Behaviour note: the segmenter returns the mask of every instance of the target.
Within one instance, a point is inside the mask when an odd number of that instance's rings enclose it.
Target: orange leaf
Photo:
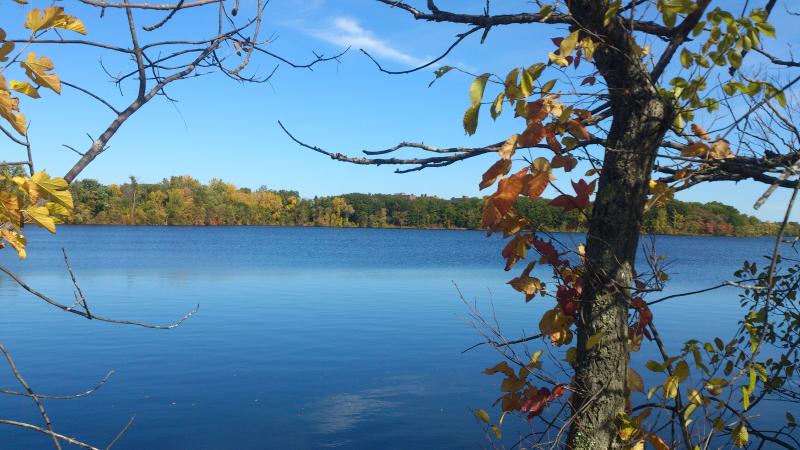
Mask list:
[[[576,139],[580,139],[587,140],[591,139],[591,135],[581,122],[573,119],[568,122],[566,127],[568,132],[573,135]]]
[[[545,126],[545,135],[546,141],[550,149],[556,153],[556,154],[560,154],[562,149],[561,145],[556,136],[556,124],[552,123]]]
[[[695,123],[694,122],[691,126],[691,127],[692,132],[699,138],[705,140],[710,140],[711,138],[710,136],[703,127]]]
[[[533,237],[530,235],[518,235],[511,239],[502,252],[502,256],[507,260],[505,268],[506,271],[510,270],[512,266],[521,259],[525,259],[527,251],[530,247],[533,241]]]
[[[545,158],[539,157],[534,160],[531,169],[531,173],[526,176],[523,190],[523,194],[530,198],[538,198],[543,192],[552,178],[552,175],[550,163]]]
[[[538,144],[544,136],[545,132],[544,126],[539,122],[529,122],[528,128],[523,132],[519,139],[518,143],[520,147],[532,147]]]
[[[729,143],[726,139],[721,139],[716,141],[711,144],[711,150],[709,156],[713,159],[725,159],[730,158],[734,156],[730,149]]]
[[[505,215],[513,208],[514,204],[521,193],[524,186],[525,175],[530,168],[526,167],[515,174],[500,180],[497,191],[492,196],[493,203],[501,215]]]
[[[498,223],[502,216],[498,210],[494,205],[493,197],[489,197],[484,204],[484,208],[482,216],[481,226],[485,228],[487,227],[491,227]]]
[[[577,160],[571,156],[567,154],[566,155],[556,154],[551,161],[552,168],[564,168],[564,172],[569,172],[574,169],[577,164]]]
[[[478,188],[483,189],[490,186],[500,177],[506,174],[510,169],[512,164],[510,160],[505,159],[501,159],[495,163],[483,174],[481,183],[480,183]]]
[[[543,100],[539,100],[527,103],[526,114],[526,118],[530,127],[531,122],[537,122],[541,123],[547,117],[548,113],[548,108],[544,104]]]
[[[710,147],[706,144],[701,142],[697,142],[688,145],[681,150],[681,156],[688,157],[699,157],[706,158],[710,151]]]

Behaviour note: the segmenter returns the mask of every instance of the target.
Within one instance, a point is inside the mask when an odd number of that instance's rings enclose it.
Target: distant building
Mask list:
[[[413,201],[417,199],[417,196],[414,194],[410,194],[402,193],[403,192],[394,194],[396,196],[402,197],[407,199]]]

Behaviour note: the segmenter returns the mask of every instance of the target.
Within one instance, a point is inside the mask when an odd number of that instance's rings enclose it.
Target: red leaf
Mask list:
[[[589,198],[594,190],[596,181],[592,181],[592,183],[587,183],[582,178],[578,183],[572,182],[573,188],[577,195],[573,196],[563,194],[552,200],[550,204],[561,208],[568,212],[575,209],[584,210],[589,206]]]
[[[584,78],[582,82],[581,81],[581,86],[588,85],[592,86],[595,84],[596,80],[597,79],[593,76],[589,76],[589,77]]]

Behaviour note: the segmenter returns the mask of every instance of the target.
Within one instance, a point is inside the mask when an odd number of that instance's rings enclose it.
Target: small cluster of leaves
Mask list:
[[[39,89],[43,87],[58,93],[62,92],[60,78],[53,72],[54,64],[47,56],[39,56],[29,51],[24,59],[18,54],[12,61],[18,61],[20,66],[28,80],[13,80],[7,81],[3,73],[8,65],[3,66],[0,70],[0,116],[8,122],[21,135],[26,135],[26,119],[24,114],[20,112],[19,103],[19,98],[13,96],[12,92],[17,92],[33,98],[40,98]],[[25,28],[30,29],[30,40],[51,29],[64,29],[86,35],[85,25],[75,17],[65,13],[62,7],[51,6],[42,11],[35,7],[30,11],[24,24]],[[15,44],[6,40],[6,32],[0,27],[0,62],[7,62],[15,49]]]
[[[706,13],[705,19],[698,22],[691,32],[691,37],[701,44],[693,50],[686,47],[682,48],[679,57],[682,67],[694,75],[688,79],[678,76],[669,81],[672,91],[664,91],[683,103],[674,123],[675,129],[680,132],[687,122],[694,120],[696,111],[704,109],[711,112],[719,107],[718,101],[712,97],[702,97],[708,87],[707,80],[711,70],[716,67],[727,66],[737,69],[741,67],[743,54],[760,45],[761,36],[775,37],[775,27],[767,21],[768,12],[759,8],[752,9],[748,15],[736,18],[729,12],[718,7]],[[762,92],[769,98],[775,98],[781,105],[786,106],[786,96],[768,81],[754,81],[746,85],[734,80],[723,85],[723,91],[728,96],[734,96],[738,92],[753,97]],[[658,4],[665,25],[673,26],[677,16],[692,13],[697,6],[695,1],[685,0],[676,2],[661,0]]]
[[[6,169],[0,176],[0,249],[9,244],[18,254],[21,259],[26,257],[26,240],[22,233],[23,224],[33,223],[54,233],[56,225],[72,214],[73,200],[66,181],[60,178],[52,178],[44,171],[38,172],[29,177],[23,176],[17,171],[13,173]],[[24,49],[13,56],[15,44],[6,40],[6,31],[0,28],[0,62],[8,62],[0,68],[0,116],[7,121],[16,132],[23,136],[27,133],[26,117],[19,109],[20,99],[13,93],[19,93],[35,99],[41,96],[39,90],[45,88],[57,93],[61,93],[61,81],[54,71],[54,64],[48,57],[29,52],[23,57]],[[30,10],[23,25],[30,31],[30,41],[52,29],[61,29],[86,34],[86,29],[81,20],[64,12],[62,7],[51,6],[42,11],[37,8]],[[4,73],[14,62],[18,62],[20,70],[28,80],[6,80]],[[27,2],[18,0],[22,5]]]
[[[6,242],[0,242],[0,248],[4,247],[6,243],[16,250],[21,260],[26,257],[26,239],[21,233],[24,224],[29,223],[35,224],[55,234],[56,224],[63,223],[64,219],[72,214],[73,206],[73,199],[65,180],[61,178],[51,178],[46,172],[40,171],[30,177],[14,176],[7,172],[0,176],[0,225],[0,236]]]

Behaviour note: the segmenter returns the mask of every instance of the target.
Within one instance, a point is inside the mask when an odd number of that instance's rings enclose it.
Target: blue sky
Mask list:
[[[337,63],[320,64],[312,71],[280,67],[269,84],[241,84],[217,75],[179,82],[170,88],[169,94],[180,101],[176,104],[154,99],[127,122],[111,142],[111,149],[94,161],[79,177],[119,183],[134,175],[144,182],[156,182],[171,175],[188,174],[204,181],[217,177],[240,186],[298,190],[305,197],[353,192],[424,193],[447,197],[481,194],[477,187],[480,176],[493,159],[489,156],[438,169],[395,176],[391,167],[354,166],[338,162],[297,146],[276,125],[279,119],[302,140],[332,150],[356,155],[363,149],[382,149],[408,139],[438,146],[490,144],[519,131],[520,123],[507,116],[492,123],[485,110],[476,136],[466,137],[461,126],[461,117],[468,104],[467,91],[471,78],[452,72],[428,89],[434,67],[413,74],[393,76],[380,73],[358,49],[364,48],[389,68],[406,69],[439,54],[464,27],[416,22],[406,13],[369,0],[272,0],[267,9],[266,35],[275,34],[270,50],[300,62],[312,58],[312,51],[332,55],[348,45],[354,48]],[[60,145],[67,144],[82,150],[89,147],[88,134],[97,136],[113,117],[109,110],[67,87],[59,98],[49,93],[44,100],[24,101],[23,108],[31,122],[31,135],[37,166],[62,175],[78,157]],[[477,73],[489,72],[504,73],[516,66],[543,60],[552,47],[551,38],[566,34],[561,26],[511,26],[492,30],[485,44],[479,45],[479,35],[469,38],[443,62]],[[113,71],[130,67],[130,63],[106,53],[74,49],[56,52],[41,48],[54,62],[61,78],[84,85],[124,106],[125,100],[100,69],[99,60]],[[746,213],[773,220],[780,219],[787,194],[779,193],[756,213],[751,206],[766,187],[754,182],[706,184],[677,196],[690,201],[716,200],[731,204]],[[128,44],[121,12],[111,10],[103,21],[89,15],[84,8],[67,1],[60,3],[85,20],[90,37]],[[171,24],[171,29],[151,37],[144,33],[142,41],[161,39],[165,34],[183,35],[214,28],[214,18],[189,14]],[[441,1],[441,6],[481,12],[484,1]],[[531,9],[530,3],[514,0],[495,8],[493,13]],[[257,56],[250,67],[262,74],[273,70],[274,60]],[[4,2],[1,8],[20,16],[26,8]],[[154,23],[161,15],[144,15],[141,24]],[[561,174],[557,183],[568,185],[570,174]],[[780,34],[782,22],[788,24],[788,18],[776,18]]]

